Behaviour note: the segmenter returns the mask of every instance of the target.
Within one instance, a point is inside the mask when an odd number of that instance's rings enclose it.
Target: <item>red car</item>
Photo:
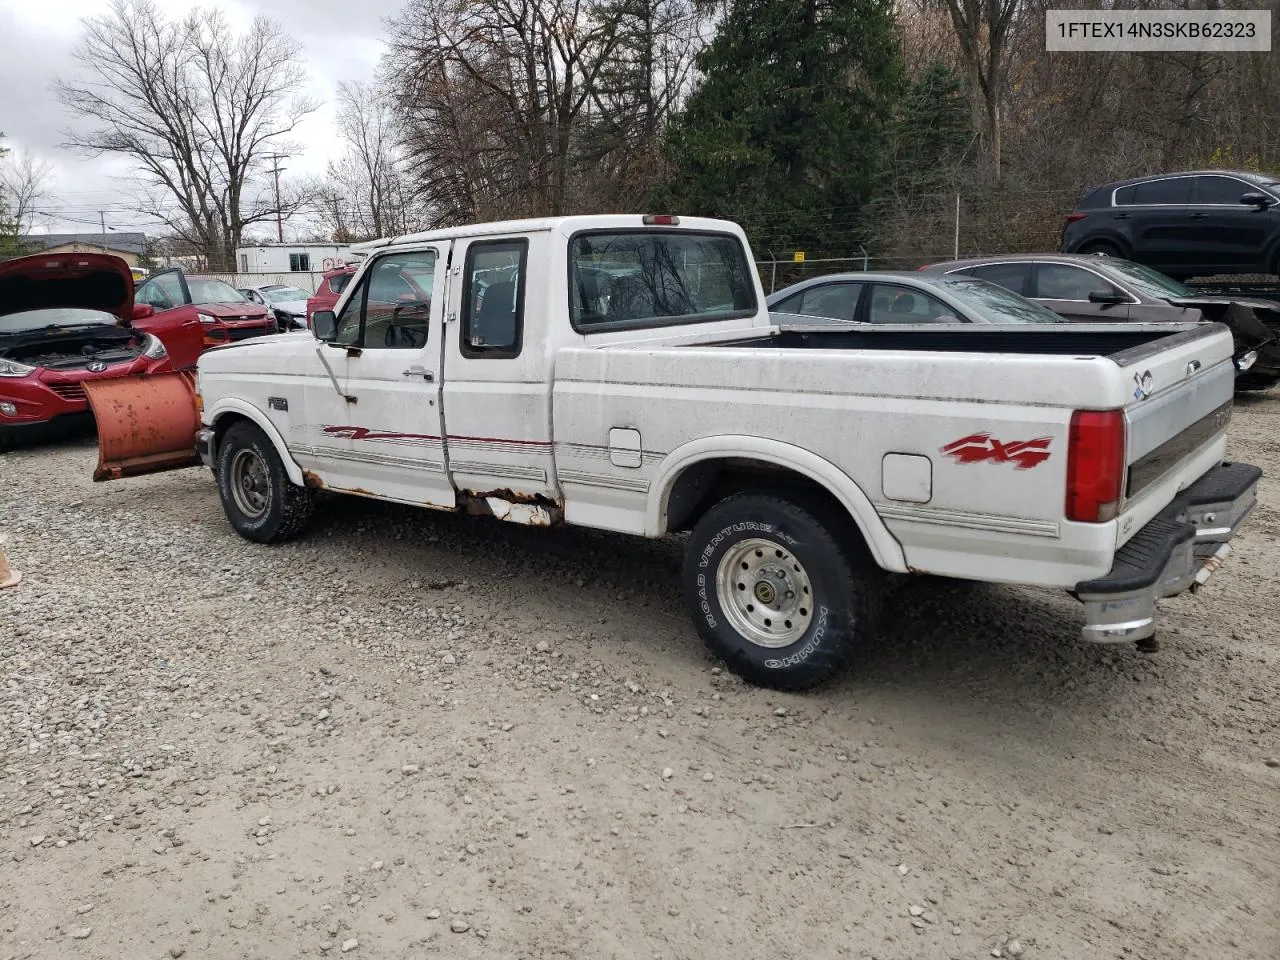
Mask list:
[[[308,298],[306,304],[306,321],[310,328],[312,315],[318,310],[332,310],[357,269],[358,265],[350,264],[326,272],[314,295]]]
[[[54,424],[92,423],[83,385],[90,380],[163,372],[172,369],[165,345],[157,337],[132,325],[133,318],[149,316],[151,308],[135,307],[133,277],[126,261],[107,254],[70,253],[27,256],[0,263],[0,450],[18,436],[41,433]]]
[[[135,326],[159,337],[167,347],[174,369],[193,368],[199,356],[206,348],[279,332],[274,316],[263,306],[254,303],[232,285],[216,277],[188,276],[179,268],[172,268],[153,275],[137,286],[134,296],[138,304],[150,307],[155,313],[136,322]]]

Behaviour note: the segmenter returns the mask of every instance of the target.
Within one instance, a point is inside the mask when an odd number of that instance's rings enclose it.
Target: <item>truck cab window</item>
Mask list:
[[[472,243],[467,251],[461,336],[461,353],[469,357],[510,358],[520,355],[524,311],[525,271],[528,242],[522,239]]]
[[[718,321],[753,315],[757,308],[752,273],[739,240],[731,235],[646,230],[634,232],[593,232],[577,234],[571,242],[570,321],[577,332],[588,333],[613,329],[639,329],[681,323]]]
[[[436,252],[428,250],[386,255],[378,259],[366,273],[361,285],[348,300],[338,318],[335,342],[365,349],[421,349],[427,345],[431,304],[436,262]]]

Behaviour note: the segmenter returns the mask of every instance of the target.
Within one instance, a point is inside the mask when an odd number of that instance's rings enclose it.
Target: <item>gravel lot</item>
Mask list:
[[[242,542],[225,522],[210,475],[197,469],[95,486],[89,479],[96,449],[81,439],[0,456],[0,532],[25,582],[0,595],[0,958],[572,957],[577,958],[1130,958],[1280,958],[1280,681],[1275,573],[1280,551],[1280,396],[1238,401],[1231,454],[1265,467],[1262,500],[1225,571],[1198,596],[1167,601],[1161,653],[1091,647],[1078,640],[1079,608],[1066,597],[1023,588],[907,583],[888,601],[881,645],[852,677],[812,695],[783,695],[747,687],[716,670],[696,638],[677,590],[678,547],[570,530],[536,531],[350,499],[327,502],[304,540],[273,549]]]

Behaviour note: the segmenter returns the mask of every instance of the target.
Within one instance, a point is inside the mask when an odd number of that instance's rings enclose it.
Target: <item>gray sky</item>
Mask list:
[[[100,210],[105,210],[108,228],[155,231],[155,226],[127,209],[138,178],[127,162],[119,158],[88,159],[58,146],[71,120],[51,92],[54,77],[74,75],[78,67],[70,51],[80,36],[80,17],[103,12],[103,0],[0,0],[0,88],[5,95],[0,106],[0,130],[7,134],[6,147],[30,151],[52,165],[41,228],[54,232],[97,232]],[[181,16],[196,7],[220,6],[237,29],[245,26],[260,12],[273,18],[301,43],[311,78],[309,93],[326,103],[303,122],[293,138],[306,147],[284,162],[286,179],[294,174],[320,174],[334,152],[330,117],[337,86],[342,81],[371,80],[382,50],[383,18],[399,13],[404,0],[209,0],[155,0],[168,16]]]

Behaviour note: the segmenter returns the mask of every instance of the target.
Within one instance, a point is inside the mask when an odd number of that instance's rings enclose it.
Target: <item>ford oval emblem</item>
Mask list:
[[[1133,377],[1135,385],[1134,395],[1136,400],[1143,400],[1150,396],[1151,391],[1153,384],[1153,378],[1150,371],[1145,371],[1141,374],[1135,373]]]
[[[100,372],[106,369],[107,365],[106,363],[100,360],[94,360],[88,363],[87,369],[91,372]]]

